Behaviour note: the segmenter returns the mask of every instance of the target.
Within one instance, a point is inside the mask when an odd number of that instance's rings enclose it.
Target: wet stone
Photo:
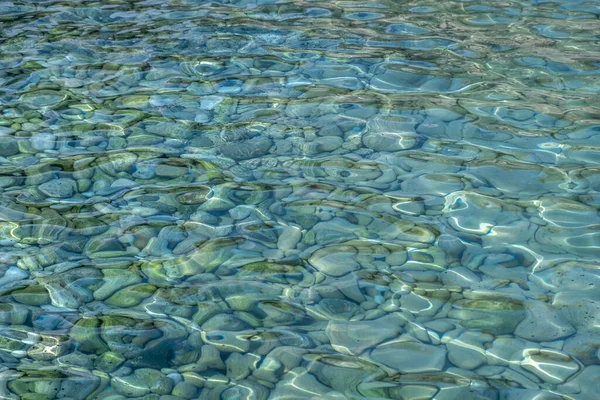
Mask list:
[[[111,352],[106,352],[101,355],[94,363],[95,368],[108,373],[112,372],[119,368],[126,360],[123,355]]]
[[[326,332],[331,344],[336,351],[345,354],[357,355],[370,348],[388,339],[398,336],[402,330],[401,326],[406,322],[401,318],[391,315],[382,318],[368,321],[356,321],[352,322],[340,321],[330,321],[326,328]]]
[[[582,372],[571,379],[571,380],[560,386],[560,390],[566,393],[580,397],[584,399],[592,399],[597,396],[598,390],[600,387],[600,381],[599,377],[600,370],[600,366],[596,365],[585,367]]]
[[[23,289],[17,290],[12,292],[13,299],[18,302],[24,304],[36,306],[40,306],[48,303],[50,299],[47,290],[42,286],[30,286]]]
[[[78,352],[71,352],[73,353],[66,354],[56,359],[59,365],[72,366],[77,366],[89,369],[92,369],[94,366],[93,358],[88,355]]]
[[[580,366],[569,356],[563,353],[549,349],[525,349],[523,352],[523,358],[520,363],[521,367],[537,376],[541,379],[546,382],[557,384],[564,383],[568,378],[576,373],[580,370]]]
[[[600,360],[599,354],[600,344],[600,339],[595,335],[590,334],[586,332],[577,332],[576,334],[566,339],[562,350],[581,362],[586,365],[592,365],[598,363]]]
[[[154,172],[157,176],[169,178],[176,178],[184,175],[188,173],[188,169],[186,167],[176,166],[162,164],[157,166],[154,170]]]
[[[172,392],[173,396],[176,396],[185,399],[194,398],[197,394],[197,390],[195,386],[189,383],[183,382],[179,382],[181,383],[176,384]]]
[[[522,338],[538,342],[548,342],[570,336],[576,332],[576,329],[566,320],[559,315],[550,307],[544,304],[534,303],[530,305],[526,318],[516,327],[514,334]]]
[[[352,247],[348,246],[339,247],[331,246],[332,247],[319,250],[312,255],[309,261],[316,268],[325,274],[338,277],[359,269],[359,264],[355,261],[353,257],[357,250]]]
[[[526,317],[525,306],[522,302],[509,299],[499,298],[500,299],[459,300],[453,304],[453,308],[447,316],[461,320],[461,324],[467,329],[480,329],[484,332],[497,335],[513,333],[518,324]]]
[[[40,185],[38,188],[43,194],[49,197],[60,198],[65,198],[73,196],[76,192],[77,184],[74,180],[65,178],[59,179],[54,179]]]
[[[318,302],[313,309],[318,315],[327,320],[350,320],[362,311],[358,305],[353,302],[344,299],[326,298]]]
[[[399,133],[387,132],[372,132],[374,133],[369,133],[363,136],[362,143],[367,147],[375,151],[388,152],[392,152],[411,149],[417,145],[418,141],[418,135],[408,132]]]
[[[398,340],[383,344],[379,346],[371,352],[371,359],[376,362],[381,363],[399,372],[408,374],[412,373],[433,372],[442,370],[446,362],[446,350],[440,347],[428,345],[415,341],[402,341]]]
[[[442,281],[445,285],[456,285],[462,287],[468,288],[473,286],[481,281],[481,278],[469,269],[462,267],[458,267],[444,271],[440,274]]]
[[[17,154],[19,151],[18,145],[16,139],[12,137],[0,136],[0,156],[5,157],[11,156]]]
[[[34,148],[39,151],[50,150],[54,149],[55,146],[56,136],[52,134],[48,133],[41,133],[36,135],[31,138],[31,143]]]
[[[5,303],[0,305],[0,323],[6,324],[21,325],[26,321],[29,316],[29,310],[22,305],[14,304],[9,304]]]
[[[448,360],[458,367],[468,370],[473,370],[485,364],[487,360],[485,354],[485,344],[491,342],[494,337],[490,335],[482,334],[467,331],[457,336],[451,332],[444,335],[441,341],[445,343],[448,350]]]
[[[131,397],[138,397],[146,395],[150,393],[150,390],[146,383],[136,375],[131,375],[126,377],[116,377],[111,380],[111,386],[119,393],[126,396]]]
[[[272,145],[271,139],[266,138],[258,138],[236,143],[232,143],[221,146],[220,151],[225,156],[236,160],[244,160],[256,158],[267,154]]]
[[[147,284],[141,284],[128,287],[120,290],[105,300],[105,304],[116,307],[132,307],[138,305],[145,299],[150,296],[155,292],[156,288],[155,286]]]
[[[217,330],[236,331],[244,330],[249,328],[249,326],[241,320],[230,314],[219,314],[209,319],[209,320],[202,324],[202,328],[207,331]]]

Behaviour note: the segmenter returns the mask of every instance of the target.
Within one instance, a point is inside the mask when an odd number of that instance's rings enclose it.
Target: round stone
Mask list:
[[[443,370],[446,360],[446,351],[443,347],[427,345],[416,341],[398,341],[387,343],[380,346],[371,352],[371,359],[387,366],[402,373],[410,374],[411,373],[434,372]]]
[[[414,148],[417,144],[418,140],[418,135],[410,132],[371,132],[362,137],[362,141],[364,146],[378,152],[392,152]]]
[[[225,156],[235,160],[243,160],[250,159],[262,156],[268,153],[269,150],[272,145],[272,141],[270,139],[262,137],[263,138],[253,139],[237,143],[230,143],[221,147],[221,153]]]
[[[75,193],[77,185],[77,182],[71,179],[63,178],[51,180],[38,186],[38,189],[45,195],[49,197],[60,198],[67,198],[73,196]]]
[[[1,136],[0,139],[0,156],[6,157],[14,155],[18,153],[19,149],[17,144],[17,140],[13,137]]]

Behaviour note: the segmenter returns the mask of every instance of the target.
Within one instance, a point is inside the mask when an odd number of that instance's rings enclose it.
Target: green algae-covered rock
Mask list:
[[[74,341],[79,350],[85,353],[102,354],[109,350],[105,342],[101,340],[99,334],[100,320],[96,318],[85,318],[85,317],[76,322],[70,332],[70,336]]]
[[[142,279],[138,274],[129,270],[121,269],[103,269],[102,272],[104,276],[102,285],[94,291],[93,295],[96,300],[105,300],[116,292],[128,286],[141,283]]]
[[[150,393],[150,390],[147,384],[136,375],[130,375],[123,377],[113,377],[111,380],[111,387],[115,389],[119,393],[128,397],[139,397],[144,396]]]
[[[105,304],[114,307],[133,307],[140,304],[145,299],[151,296],[156,291],[157,287],[149,284],[141,284],[139,285],[130,286],[120,290],[105,300]]]
[[[30,311],[22,305],[18,304],[0,303],[0,324],[21,325],[25,323],[29,317]]]
[[[112,352],[106,352],[101,355],[94,363],[95,368],[102,371],[109,373],[113,372],[123,364],[126,360],[124,356],[120,354]]]
[[[461,324],[467,329],[479,329],[484,332],[496,335],[509,334],[513,332],[517,326],[526,316],[526,307],[521,301],[510,299],[498,298],[500,299],[489,299],[459,300],[453,304],[454,309],[450,311],[449,316],[461,320]]]
[[[41,285],[36,285],[34,286],[29,286],[25,288],[17,290],[12,292],[12,296],[14,300],[20,303],[35,306],[40,306],[44,304],[48,304],[50,300],[47,290]]]

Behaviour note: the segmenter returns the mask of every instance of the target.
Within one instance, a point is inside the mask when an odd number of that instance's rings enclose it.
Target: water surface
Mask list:
[[[487,399],[597,399],[600,383],[600,195],[600,3],[596,1],[233,1],[47,1],[0,2],[0,398],[7,399],[291,400],[296,399]]]

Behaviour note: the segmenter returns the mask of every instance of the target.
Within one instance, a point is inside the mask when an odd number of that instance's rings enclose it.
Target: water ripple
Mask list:
[[[600,155],[598,2],[586,0],[456,1],[409,1],[193,0],[118,2],[27,0],[0,3],[0,379],[0,397],[8,399],[375,399],[488,399],[517,398],[596,399],[599,373],[599,225]]]

